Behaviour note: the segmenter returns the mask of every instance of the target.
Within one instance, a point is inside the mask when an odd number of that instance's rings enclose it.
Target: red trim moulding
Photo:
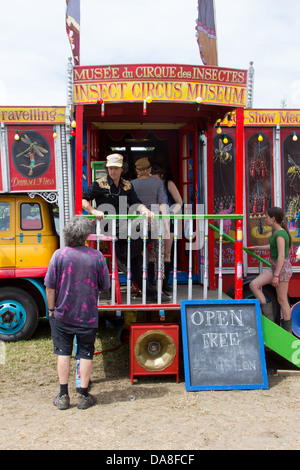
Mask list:
[[[208,204],[208,213],[213,215],[214,211],[214,179],[213,156],[213,123],[209,120],[207,127],[207,172]],[[209,229],[208,243],[209,257],[209,285],[211,290],[215,290],[216,288],[215,263],[214,256],[214,246],[215,242],[213,230]],[[212,224],[213,220],[207,221]]]
[[[244,108],[236,108],[236,173],[235,177],[236,185],[235,210],[236,214],[243,214],[243,205],[244,183]],[[236,232],[235,237],[236,241],[235,246],[235,299],[243,299],[243,220],[236,220]]]
[[[76,105],[76,130],[75,153],[75,215],[82,214],[82,171],[83,155],[82,157],[83,149],[83,105]]]
[[[1,268],[0,271],[0,279],[11,278],[19,278],[30,277],[43,278],[46,274],[48,267],[41,267],[19,268],[11,268],[7,267],[9,268]]]

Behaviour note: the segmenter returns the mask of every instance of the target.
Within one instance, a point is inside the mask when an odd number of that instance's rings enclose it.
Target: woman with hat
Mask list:
[[[153,212],[167,214],[167,208],[165,202],[165,196],[162,180],[154,179],[151,174],[151,165],[147,156],[139,159],[135,162],[135,166],[138,178],[133,180],[132,179],[132,184],[138,197],[147,208]],[[158,278],[159,237],[158,228],[158,224],[153,221],[151,231],[151,236],[155,267],[156,279]],[[161,276],[162,282],[165,276],[164,273],[164,240],[161,242]],[[166,239],[170,237],[167,221],[164,221],[164,239]],[[162,301],[165,302],[169,300],[168,296],[162,293]]]

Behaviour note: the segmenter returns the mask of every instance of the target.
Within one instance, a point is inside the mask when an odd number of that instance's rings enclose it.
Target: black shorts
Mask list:
[[[97,328],[82,328],[84,327],[70,325],[55,319],[54,317],[50,317],[49,321],[50,321],[51,332],[54,348],[54,353],[58,355],[71,356],[72,354],[74,338],[76,334],[77,350],[74,352],[77,358],[89,359],[93,360],[95,339]]]

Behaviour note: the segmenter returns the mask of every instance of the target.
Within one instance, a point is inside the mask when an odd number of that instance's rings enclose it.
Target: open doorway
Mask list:
[[[135,162],[142,157],[148,157],[153,169],[157,167],[162,168],[167,179],[172,180],[178,188],[185,206],[191,205],[191,212],[195,212],[195,208],[199,201],[199,174],[198,135],[196,126],[182,126],[171,129],[147,128],[149,129],[115,127],[111,125],[107,128],[98,128],[97,124],[90,132],[91,138],[90,151],[90,161],[105,161],[105,157],[112,153],[120,153],[124,159],[124,170],[123,177],[130,181],[136,178]],[[180,270],[178,280],[180,282],[188,282],[188,266],[189,254],[186,249],[187,239],[183,238],[179,240],[178,253]],[[196,281],[199,281],[199,255],[197,249],[193,256],[193,275]],[[183,222],[179,233],[185,235]]]
[[[141,130],[133,129],[119,130],[112,129],[99,131],[99,147],[101,155],[107,156],[110,153],[119,153],[123,156],[125,165],[124,178],[130,180],[136,178],[135,165],[136,160],[147,156],[152,166],[158,166],[164,168],[175,184],[179,184],[178,138],[178,133],[176,130],[172,131],[160,130]]]

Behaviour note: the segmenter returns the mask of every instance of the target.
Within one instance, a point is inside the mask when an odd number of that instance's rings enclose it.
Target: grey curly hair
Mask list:
[[[83,217],[74,217],[67,222],[63,230],[63,233],[66,246],[73,247],[80,246],[84,246],[87,238],[92,232],[92,223],[90,220]]]

